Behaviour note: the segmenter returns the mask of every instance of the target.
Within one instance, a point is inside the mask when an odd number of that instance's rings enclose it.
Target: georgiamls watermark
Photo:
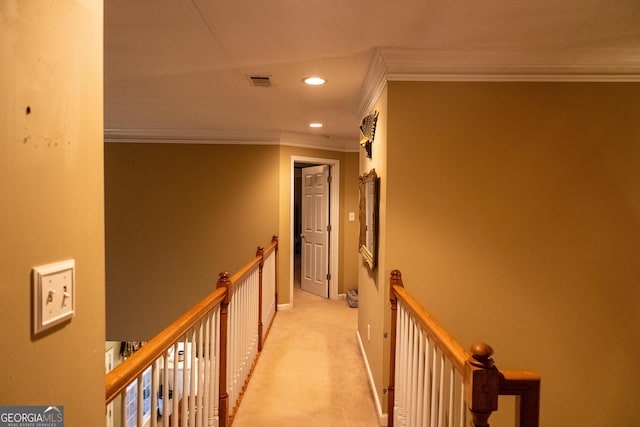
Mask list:
[[[0,427],[64,427],[64,406],[0,406]]]

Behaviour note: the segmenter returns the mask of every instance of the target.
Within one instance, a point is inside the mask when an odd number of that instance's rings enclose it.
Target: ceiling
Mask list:
[[[466,0],[323,0],[235,0],[106,0],[104,29],[105,133],[106,140],[155,140],[253,143],[293,142],[348,150],[357,147],[359,123],[386,80],[640,80],[640,2],[636,0]],[[268,88],[250,86],[249,75],[269,76],[273,85]],[[323,76],[328,82],[322,87],[305,86],[301,79],[314,75]],[[308,128],[310,122],[324,122],[322,129]]]

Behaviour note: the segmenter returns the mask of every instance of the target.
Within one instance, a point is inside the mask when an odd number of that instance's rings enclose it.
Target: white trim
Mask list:
[[[369,113],[388,81],[528,81],[597,82],[640,82],[640,49],[564,49],[555,51],[481,50],[448,50],[412,48],[378,47],[373,50],[368,70],[362,85],[358,112],[362,118]]]
[[[167,143],[183,143],[218,144],[277,145],[281,137],[280,132],[273,131],[265,132],[249,131],[245,130],[229,131],[211,130],[175,129],[134,129],[108,128],[104,130],[104,136],[105,142],[144,142]]]
[[[357,152],[359,148],[357,132],[357,128],[354,128],[354,134],[353,138],[332,137],[327,135],[310,135],[293,132],[230,130],[210,130],[166,129],[124,129],[110,128],[104,130],[104,142],[154,143],[175,143],[221,145],[227,144],[240,145],[271,145],[300,147],[342,152]]]
[[[363,360],[367,374],[369,382],[370,390],[373,397],[379,424],[381,426],[388,426],[388,414],[382,412],[382,408],[381,403],[378,396],[375,383],[362,341],[359,331],[356,331],[356,335],[359,347]]]
[[[345,138],[326,136],[320,136],[303,134],[291,132],[281,132],[280,145],[296,147],[320,149],[332,151],[347,152],[358,152],[360,147],[358,140],[358,132],[357,127],[354,127],[354,133],[353,138]]]
[[[339,245],[340,231],[339,224],[340,182],[340,161],[337,159],[299,156],[292,155],[290,166],[290,205],[289,230],[293,230],[294,214],[294,203],[295,163],[310,163],[330,165],[331,169],[332,183],[330,193],[330,221],[332,228],[332,233],[330,241],[330,267],[329,272],[332,278],[330,282],[329,291],[330,299],[336,300],[338,296],[338,285]],[[293,307],[294,265],[294,258],[295,254],[294,245],[294,233],[290,232],[290,303]]]
[[[383,90],[387,82],[387,65],[383,56],[379,49],[375,49],[370,62],[361,90],[361,101],[358,108],[359,117],[362,118],[371,113],[371,111]]]
[[[277,306],[277,310],[279,311],[283,311],[290,310],[292,307],[292,303],[287,303],[285,304],[278,304]]]
[[[511,81],[523,79],[527,81],[533,80],[586,81],[640,81],[640,51],[636,49],[565,49],[554,51],[529,50],[452,50],[398,48],[377,48],[376,54],[381,56],[386,68],[384,72],[387,76],[386,80],[433,80],[437,79],[470,80],[493,80],[497,78]]]

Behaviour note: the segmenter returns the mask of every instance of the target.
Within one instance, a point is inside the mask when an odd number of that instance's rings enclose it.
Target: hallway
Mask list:
[[[341,426],[374,427],[378,425],[374,403],[356,336],[357,324],[357,309],[349,307],[344,299],[335,301],[321,298],[303,291],[297,285],[294,289],[294,309],[278,312],[232,425],[236,427],[305,426]]]

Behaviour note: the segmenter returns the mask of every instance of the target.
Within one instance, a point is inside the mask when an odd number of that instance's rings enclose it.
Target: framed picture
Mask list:
[[[377,262],[378,213],[379,207],[379,179],[374,168],[369,172],[364,174],[359,177],[359,191],[360,195],[359,214],[360,225],[359,246],[359,250],[371,270],[375,269]]]

